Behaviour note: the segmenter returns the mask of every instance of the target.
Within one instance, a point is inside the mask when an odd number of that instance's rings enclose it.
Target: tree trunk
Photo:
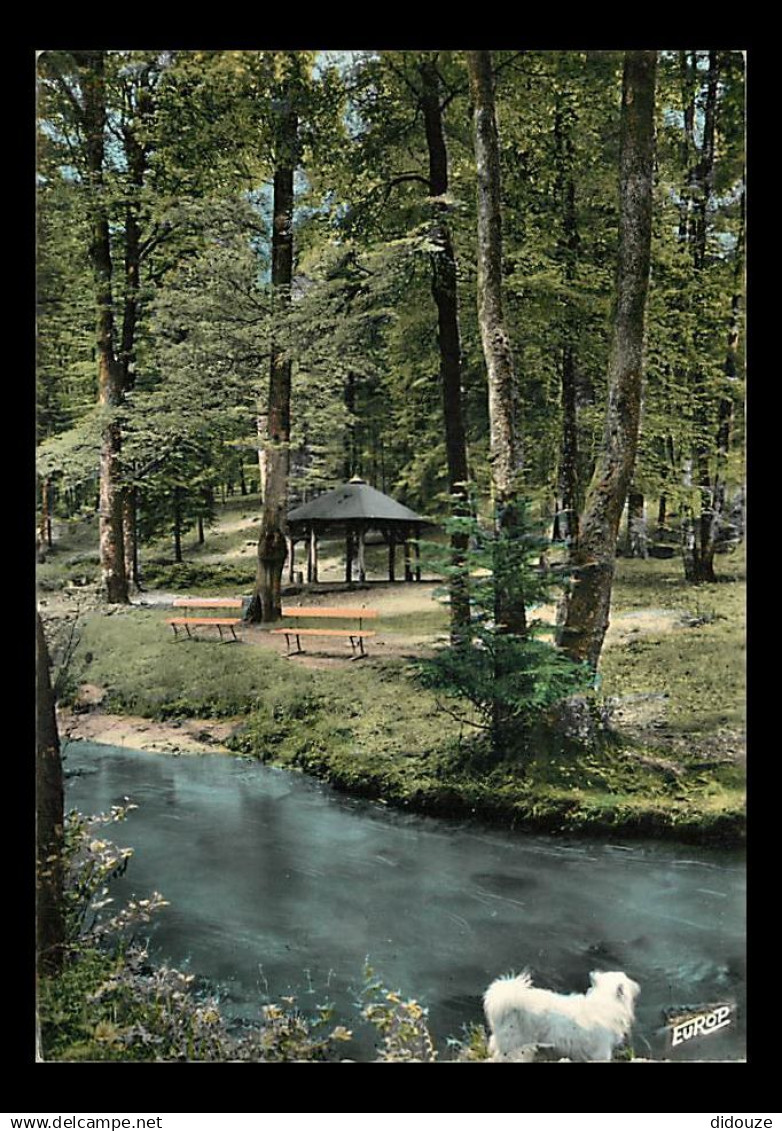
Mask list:
[[[65,939],[65,925],[62,856],[64,841],[63,782],[59,740],[50,672],[50,661],[41,616],[36,613],[36,710],[37,718],[36,741],[36,931],[37,971],[39,977],[55,974],[62,966]]]
[[[106,415],[100,443],[99,543],[102,587],[105,598],[111,603],[128,603],[128,594],[124,556],[120,475],[121,431],[114,413],[123,400],[123,370],[114,353],[114,324],[112,300],[112,265],[108,213],[105,198],[104,171],[104,135],[106,120],[106,105],[103,51],[75,52],[80,68],[83,97],[83,115],[91,235],[89,252],[93,275],[97,308],[96,347],[98,366],[98,400]]]
[[[627,528],[626,553],[631,557],[647,559],[648,555],[647,537],[645,511],[645,496],[631,487],[628,493],[627,504]]]
[[[448,475],[452,513],[455,518],[467,518],[470,514],[466,441],[462,414],[461,349],[458,315],[457,282],[457,265],[447,218],[448,160],[443,127],[439,79],[434,61],[426,58],[419,66],[422,83],[422,105],[429,157],[429,192],[433,216],[430,239],[435,248],[430,257],[432,273],[431,288],[438,315],[438,339]],[[450,535],[452,576],[449,583],[451,642],[456,643],[467,635],[470,623],[470,604],[466,573],[466,553],[469,543],[469,534],[455,530]]]
[[[266,494],[267,466],[267,459],[266,446],[268,431],[267,423],[268,419],[266,413],[258,415],[256,423],[257,427],[258,445],[259,487],[259,495],[262,502]]]
[[[182,563],[182,548],[181,543],[182,527],[181,488],[175,486],[173,503],[174,515],[174,525],[173,529],[174,543],[174,559],[176,563]]]
[[[246,619],[256,622],[272,622],[281,618],[281,583],[286,554],[288,484],[290,460],[290,424],[291,364],[278,339],[272,342],[264,460],[260,463],[264,482],[262,515],[258,546],[258,562],[255,591],[247,610]],[[271,273],[272,305],[275,316],[283,319],[290,307],[293,272],[293,236],[294,174],[298,141],[298,119],[288,97],[287,105],[281,110],[273,194],[272,265]]]
[[[129,592],[140,590],[138,546],[138,534],[137,519],[138,491],[137,487],[133,486],[126,489],[123,494],[123,534],[126,576]]]
[[[579,463],[576,394],[576,375],[574,350],[571,343],[565,343],[562,352],[562,437],[559,476],[559,490],[561,501],[558,532],[560,539],[570,548],[578,539]]]
[[[695,472],[700,506],[700,516],[697,522],[691,508],[685,516],[683,531],[683,555],[686,580],[694,584],[715,582],[714,557],[720,516],[718,486],[711,473],[710,445],[702,440],[695,444],[693,452],[693,468]],[[689,238],[689,244],[695,273],[703,271],[706,264],[708,225],[708,208],[713,189],[717,102],[719,75],[719,52],[712,50],[709,54],[709,67],[707,76],[701,151],[694,168],[692,194],[693,198]],[[696,402],[703,403],[706,378],[700,369],[696,369],[692,381]],[[706,427],[708,422],[703,418],[702,423]]]
[[[690,230],[692,206],[695,194],[695,179],[696,173],[694,156],[696,151],[695,140],[695,118],[697,83],[697,53],[693,52],[679,51],[679,59],[683,113],[683,128],[681,144],[681,163],[685,173],[685,184],[681,196],[679,211],[679,226],[678,233],[680,241],[687,241]]]
[[[50,476],[41,480],[41,513],[38,537],[40,546],[45,546],[49,549],[53,547],[51,510],[52,504],[52,486]]]
[[[667,495],[661,494],[659,498],[657,518],[657,523],[655,532],[655,536],[658,540],[665,537],[667,532],[666,526],[667,520]]]
[[[625,54],[620,131],[619,242],[613,332],[608,379],[608,400],[602,450],[589,489],[579,529],[579,539],[570,560],[573,571],[571,587],[559,607],[557,642],[572,659],[587,662],[596,670],[608,624],[619,523],[635,465],[640,420],[643,335],[650,266],[656,53],[649,51],[629,51]]]
[[[578,446],[576,389],[576,359],[574,341],[576,333],[576,321],[572,301],[568,300],[563,313],[561,331],[562,436],[559,475],[559,491],[561,499],[561,511],[558,524],[558,536],[569,547],[576,541],[578,533],[579,483],[578,476],[579,457]],[[573,112],[562,101],[558,106],[555,115],[554,131],[558,162],[557,185],[562,215],[562,233],[558,243],[558,252],[563,264],[563,276],[569,287],[574,286],[580,240],[577,224],[573,170],[573,153],[572,130],[575,124]]]
[[[355,403],[356,387],[355,374],[353,370],[348,370],[344,388],[344,401],[347,417],[347,422],[344,440],[344,466],[343,470],[345,482],[349,481],[356,473],[356,432]]]
[[[745,203],[745,188],[743,184],[740,202],[740,221],[734,269],[734,283],[728,331],[724,371],[729,384],[738,379],[738,358],[740,334],[740,319],[744,277]],[[718,417],[717,458],[714,487],[716,512],[720,521],[723,517],[727,506],[726,494],[725,471],[730,450],[734,421],[734,400],[727,396],[720,401]]]
[[[495,620],[498,630],[523,636],[527,633],[525,605],[518,574],[509,563],[508,548],[512,545],[519,521],[518,497],[520,489],[522,457],[520,438],[517,429],[515,375],[510,341],[505,326],[502,296],[502,232],[499,142],[495,112],[491,54],[487,51],[468,51],[467,56],[473,105],[478,191],[478,310],[482,344],[488,373],[489,399],[490,449],[495,535],[494,583],[495,587]]]
[[[124,129],[123,136],[128,172],[129,194],[125,204],[124,295],[120,353],[118,360],[121,370],[122,398],[131,392],[135,384],[135,345],[138,320],[141,261],[141,228],[139,220],[140,197],[147,171],[147,147],[138,143],[132,129]],[[134,485],[123,488],[122,506],[125,570],[129,593],[139,589],[137,523],[136,519],[137,489]]]

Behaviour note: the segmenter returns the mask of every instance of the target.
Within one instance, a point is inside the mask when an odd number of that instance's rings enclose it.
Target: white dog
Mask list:
[[[489,1050],[492,1060],[533,1060],[535,1046],[545,1046],[556,1049],[562,1057],[582,1061],[610,1061],[614,1050],[628,1035],[633,1024],[635,1000],[640,992],[639,985],[622,972],[594,972],[590,974],[591,988],[584,994],[563,995],[533,986],[528,972],[495,980],[484,994],[484,1010],[490,1030]]]

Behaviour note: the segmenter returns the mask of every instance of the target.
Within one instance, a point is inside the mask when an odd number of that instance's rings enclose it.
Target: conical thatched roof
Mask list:
[[[291,510],[287,517],[289,525],[309,522],[337,524],[349,521],[363,521],[369,524],[395,522],[409,524],[415,523],[426,524],[427,520],[383,493],[370,486],[362,480],[355,478],[340,487],[319,496],[310,502]]]

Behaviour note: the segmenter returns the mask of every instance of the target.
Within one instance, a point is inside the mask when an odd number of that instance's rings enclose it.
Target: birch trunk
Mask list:
[[[520,438],[517,428],[515,373],[511,346],[505,325],[502,295],[502,229],[499,142],[495,110],[491,54],[487,51],[469,51],[467,57],[474,114],[474,129],[478,192],[478,311],[483,349],[488,375],[489,399],[490,453],[496,547],[494,573],[495,595],[495,621],[499,631],[525,636],[527,631],[524,597],[518,575],[509,564],[507,550],[517,529],[519,518],[517,499],[520,487],[522,456]]]

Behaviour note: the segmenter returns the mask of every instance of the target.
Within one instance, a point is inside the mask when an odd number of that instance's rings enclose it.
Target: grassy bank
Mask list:
[[[742,550],[718,558],[718,584],[686,587],[679,560],[618,560],[610,629],[601,663],[601,694],[611,707],[616,740],[589,755],[543,747],[524,759],[512,755],[492,764],[483,756],[470,728],[461,728],[415,680],[415,660],[434,647],[448,625],[445,610],[432,596],[433,586],[378,585],[347,600],[379,608],[383,633],[361,664],[332,660],[286,660],[265,633],[247,634],[243,644],[223,646],[207,640],[173,642],[163,607],[94,608],[78,617],[78,643],[68,666],[63,695],[75,701],[88,684],[105,710],[171,721],[184,717],[236,719],[231,745],[239,753],[319,776],[352,793],[425,812],[476,816],[553,832],[594,832],[736,843],[744,830],[744,570]],[[202,547],[187,546],[187,563],[160,562],[154,577],[167,591],[210,594],[250,592],[253,515],[242,506],[227,509],[223,522]],[[45,615],[53,625],[58,607],[77,600],[92,562],[94,531],[79,526],[65,533],[39,573]]]

